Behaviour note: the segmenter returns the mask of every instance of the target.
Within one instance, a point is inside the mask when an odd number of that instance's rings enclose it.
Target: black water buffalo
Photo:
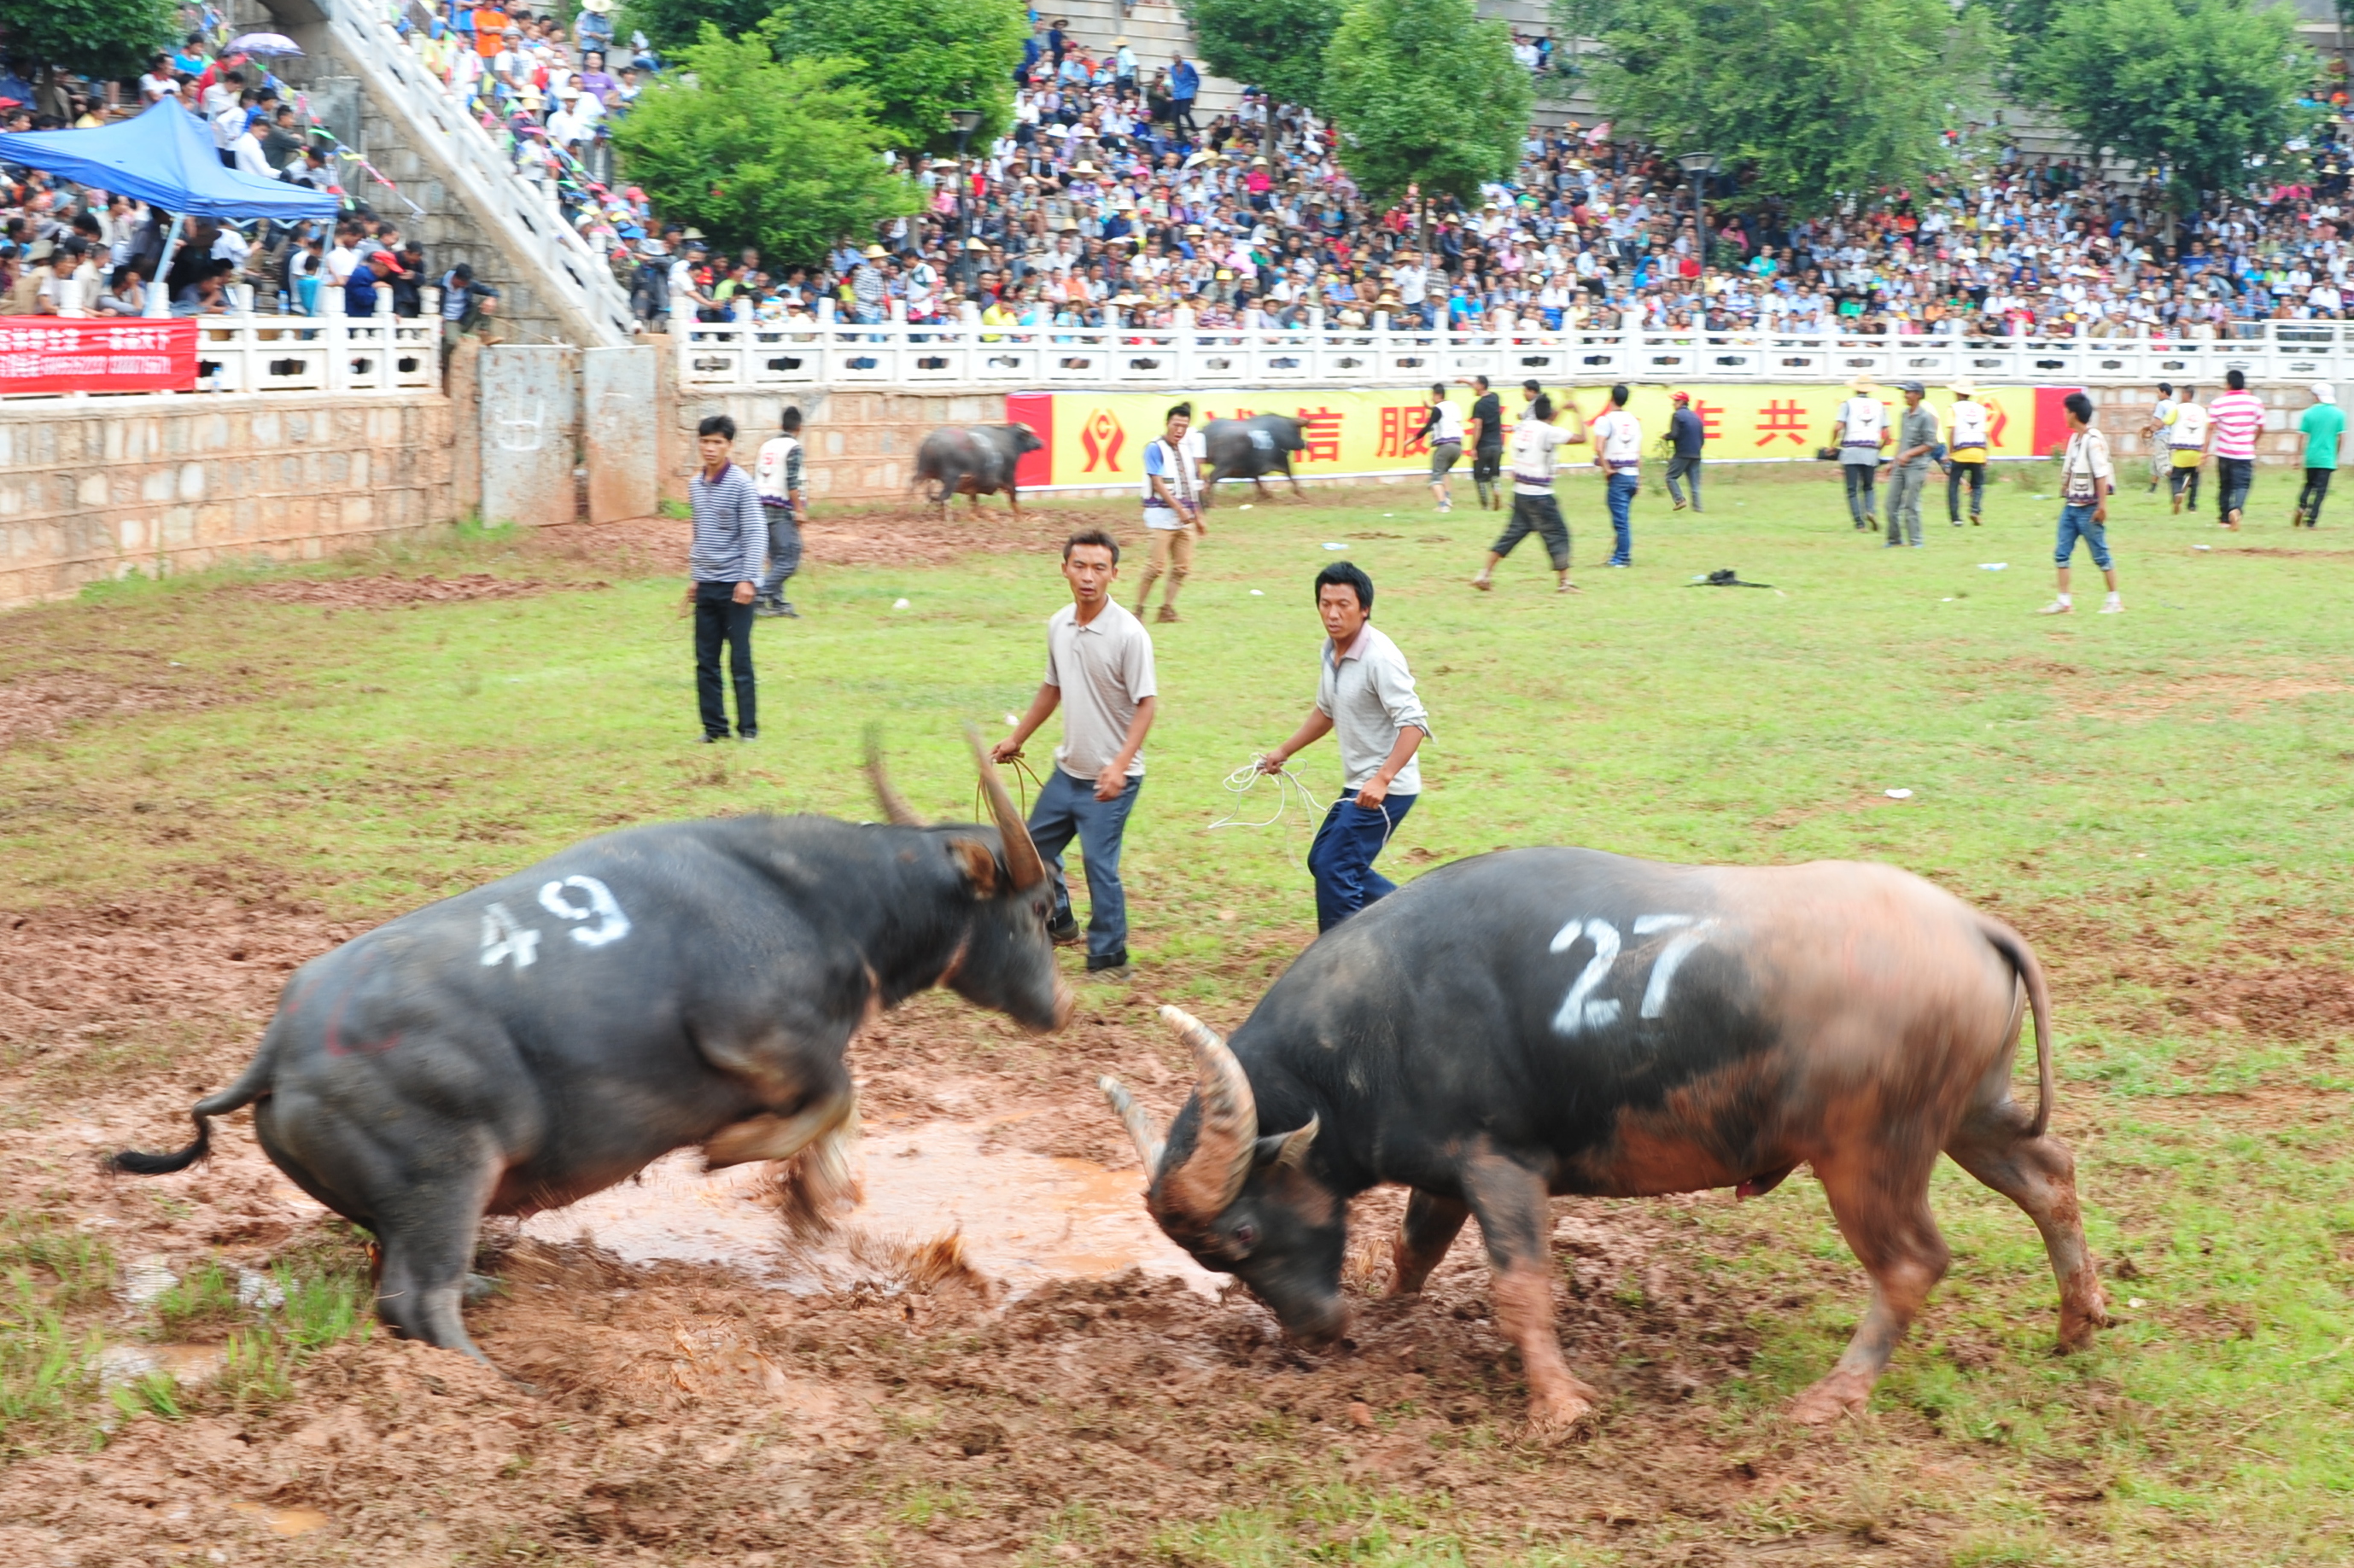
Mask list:
[[[976,514],[981,495],[1004,492],[1016,519],[1020,514],[1015,476],[1018,461],[1023,454],[1043,449],[1044,443],[1029,425],[1017,422],[995,426],[944,427],[928,434],[917,449],[913,483],[930,482],[934,489],[928,499],[940,506],[945,520],[951,497],[960,493],[970,496]]]
[[[307,963],[291,978],[254,1058],[235,1084],[196,1104],[196,1140],[175,1155],[118,1154],[115,1168],[147,1175],[185,1169],[208,1151],[208,1119],[252,1104],[258,1140],[275,1165],[321,1202],[375,1233],[381,1249],[378,1313],[398,1333],[477,1355],[459,1308],[481,1215],[554,1209],[623,1180],[671,1150],[700,1144],[709,1168],[797,1157],[835,1192],[848,1186],[841,1151],[855,1109],[843,1054],[853,1033],[875,1013],[937,983],[1041,1032],[1061,1026],[1072,1007],[1045,931],[1052,889],[1040,857],[986,755],[976,752],[997,825],[921,826],[870,755],[870,769],[893,825],[854,824],[819,817],[747,817],[631,829],[588,841],[514,875],[403,916]]]
[[[1926,1198],[1939,1150],[2024,1209],[2040,1228],[2060,1286],[2062,1347],[2081,1346],[2107,1318],[2083,1234],[2069,1150],[2046,1131],[2052,1097],[2047,991],[2041,969],[2020,936],[1922,880],[1890,867],[1834,862],[1762,869],[1670,866],[1578,848],[1499,852],[1437,869],[1322,936],[1270,989],[1228,1044],[1176,1009],[1162,1012],[1194,1049],[1199,1082],[1163,1138],[1115,1080],[1098,1081],[1145,1157],[1150,1212],[1204,1266],[1238,1276],[1303,1341],[1329,1340],[1346,1324],[1340,1287],[1347,1199],[1380,1182],[1413,1190],[1394,1250],[1394,1293],[1415,1293],[1474,1213],[1492,1266],[1498,1322],[1522,1354],[1534,1428],[1559,1430],[1583,1419],[1598,1395],[1569,1372],[1552,1327],[1548,1193],[1637,1196],[1733,1185],[1743,1197],[1767,1192],[1801,1163],[1812,1164],[1843,1235],[1873,1277],[1872,1302],[1842,1358],[1792,1408],[1807,1423],[1858,1410],[1949,1259]],[[2025,1008],[2036,1020],[2040,1094],[2031,1116],[2011,1099],[2011,1065]]]
[[[1242,419],[1225,418],[1209,420],[1204,429],[1204,453],[1212,469],[1202,497],[1205,508],[1212,503],[1218,482],[1228,477],[1250,478],[1261,497],[1267,493],[1263,480],[1266,473],[1279,472],[1290,481],[1295,495],[1303,492],[1290,467],[1290,454],[1306,450],[1301,420],[1288,416],[1266,414]]]

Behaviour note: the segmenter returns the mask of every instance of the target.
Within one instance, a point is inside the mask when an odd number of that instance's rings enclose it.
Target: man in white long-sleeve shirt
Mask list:
[[[1344,786],[1317,832],[1307,861],[1315,886],[1320,931],[1326,930],[1396,889],[1372,864],[1418,798],[1421,784],[1416,753],[1431,730],[1406,662],[1394,642],[1368,623],[1375,592],[1368,575],[1347,561],[1327,566],[1315,578],[1316,605],[1327,636],[1315,707],[1286,744],[1258,759],[1261,772],[1279,772],[1293,755],[1328,733],[1335,733],[1341,755]]]

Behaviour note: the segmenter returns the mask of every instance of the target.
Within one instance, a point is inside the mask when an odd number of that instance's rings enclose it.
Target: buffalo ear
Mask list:
[[[1001,875],[1000,866],[992,850],[982,842],[962,837],[949,839],[946,845],[952,857],[959,862],[965,878],[978,895],[986,898],[995,895]]]
[[[1257,1139],[1254,1150],[1254,1165],[1302,1169],[1309,1151],[1320,1128],[1320,1117],[1312,1117],[1308,1124],[1288,1134],[1265,1136]]]

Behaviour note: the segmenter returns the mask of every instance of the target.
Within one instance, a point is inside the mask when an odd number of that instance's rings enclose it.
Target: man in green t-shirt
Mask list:
[[[2292,520],[2292,527],[2317,527],[2318,514],[2338,460],[2340,441],[2346,423],[2345,412],[2336,405],[2332,387],[2317,383],[2312,389],[2316,403],[2302,415],[2298,425],[2304,438],[2305,481]]]

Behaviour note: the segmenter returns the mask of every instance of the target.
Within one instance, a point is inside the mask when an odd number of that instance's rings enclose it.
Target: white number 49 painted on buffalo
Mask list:
[[[1619,1000],[1594,997],[1619,957],[1623,942],[1617,927],[1603,919],[1580,917],[1569,920],[1553,938],[1549,950],[1557,954],[1570,950],[1581,938],[1592,940],[1595,954],[1576,978],[1552,1022],[1555,1032],[1568,1036],[1617,1022],[1623,1014]],[[1662,1016],[1675,975],[1683,961],[1718,923],[1687,915],[1645,915],[1633,921],[1633,932],[1638,938],[1665,931],[1674,932],[1654,959],[1639,1009],[1639,1017],[1649,1019]]]

